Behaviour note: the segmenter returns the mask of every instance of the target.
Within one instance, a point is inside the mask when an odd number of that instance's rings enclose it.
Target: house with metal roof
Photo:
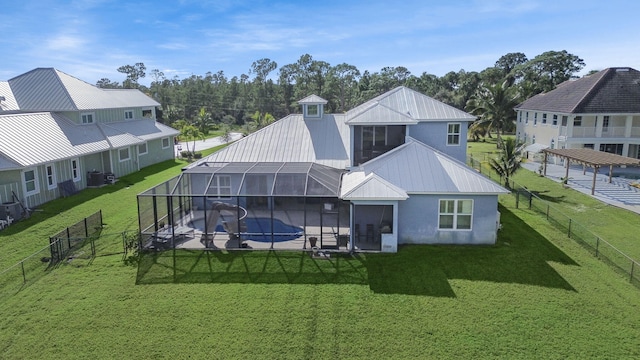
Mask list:
[[[20,203],[27,208],[31,208],[61,196],[65,196],[90,186],[100,186],[152,164],[170,159],[175,156],[173,145],[177,131],[156,121],[155,110],[158,103],[137,89],[101,89],[53,68],[39,68],[0,83],[0,180],[0,203]]]
[[[533,96],[517,106],[517,135],[521,140],[530,144],[541,144],[543,148],[558,149],[577,149],[584,148],[597,150],[633,158],[640,158],[640,71],[627,67],[612,67],[581,78],[564,82],[551,91]]]
[[[398,87],[342,114],[324,114],[325,99],[312,95],[300,101],[302,113],[290,115],[186,167],[179,176],[138,195],[138,203],[142,246],[148,248],[230,249],[241,248],[268,249],[317,249],[328,251],[377,251],[396,252],[398,244],[494,244],[499,226],[498,195],[509,191],[463,164],[466,157],[466,128],[475,117],[408,88]]]

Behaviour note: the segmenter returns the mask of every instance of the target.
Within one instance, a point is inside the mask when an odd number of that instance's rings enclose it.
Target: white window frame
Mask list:
[[[131,152],[130,147],[125,147],[123,148],[119,148],[118,151],[119,162],[123,162],[128,161],[131,159]],[[126,157],[123,157],[122,151],[125,150],[126,150]]]
[[[320,118],[321,116],[321,109],[319,104],[307,104],[305,107],[306,117],[316,118]],[[313,108],[316,111],[313,113],[309,110]]]
[[[22,181],[23,183],[25,196],[29,196],[37,194],[40,192],[38,173],[37,168],[28,168],[30,169],[25,169],[22,173]],[[33,174],[33,179],[29,180],[27,180],[26,175],[27,173],[31,173],[32,172]],[[31,184],[29,183],[33,183],[33,190],[28,190],[28,184]]]
[[[534,116],[533,126],[537,126],[537,117],[538,113],[536,112],[535,111]]]
[[[529,111],[525,112],[525,124],[526,126],[529,122],[529,112],[527,112]]]
[[[148,152],[148,143],[146,142],[142,144],[139,144],[138,147],[138,155],[146,155]],[[144,146],[144,151],[141,150],[141,147]]]
[[[219,199],[231,199],[231,193],[232,189],[231,184],[231,175],[213,175],[212,180],[209,175],[207,178],[208,182],[208,188],[206,192],[207,197]],[[222,178],[226,179],[228,185],[221,185],[221,180]],[[229,190],[224,192],[220,190]]]
[[[124,113],[124,119],[127,120],[133,120],[134,118],[134,110],[125,110]]]
[[[440,199],[438,205],[438,230],[443,231],[472,231],[473,225],[474,201],[473,199]],[[441,216],[453,216],[452,228],[441,228]],[[471,202],[471,209],[470,213],[459,212],[458,207],[459,202],[465,202],[467,201]],[[462,216],[469,216],[469,228],[458,228],[458,218]],[[453,202],[453,212],[441,212],[442,202]]]
[[[46,165],[45,166],[45,172],[48,190],[52,190],[56,188],[57,188],[57,180],[56,176],[55,167],[53,164],[48,164]]]
[[[558,115],[556,114],[554,114],[552,120],[552,126],[557,126],[558,124]]]
[[[81,123],[84,124],[91,124],[95,123],[95,113],[93,112],[86,112],[80,114]]]
[[[573,126],[576,127],[581,127],[582,125],[582,116],[575,116],[573,122]]]
[[[166,137],[161,139],[162,149],[166,149],[170,147],[170,142],[169,137]],[[166,144],[165,146],[165,142],[166,140]]]
[[[542,123],[543,125],[547,125],[547,113],[543,113],[542,116]]]
[[[70,164],[72,176],[74,182],[78,182],[81,181],[81,174],[80,167],[79,158],[72,158],[74,159],[70,159]]]
[[[457,122],[455,123],[447,123],[447,146],[460,146],[461,140],[461,131],[462,127],[461,123]],[[453,133],[450,129],[452,125],[457,125],[457,132],[453,131]],[[455,143],[451,141],[452,137],[457,137],[457,142],[455,142]]]
[[[603,117],[602,132],[608,132],[610,121],[610,116],[606,115],[604,116]]]
[[[145,118],[153,118],[154,114],[153,109],[149,108],[144,108],[146,109],[142,109],[142,117]],[[145,116],[145,113],[148,113],[149,115],[150,116]]]

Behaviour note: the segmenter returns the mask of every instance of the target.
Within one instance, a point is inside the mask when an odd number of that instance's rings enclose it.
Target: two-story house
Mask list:
[[[328,114],[324,112],[325,99],[312,95],[299,101],[303,112],[288,116],[187,167],[180,176],[139,195],[141,234],[151,242],[167,223],[176,236],[194,229],[195,237],[180,238],[172,245],[188,248],[215,248],[241,246],[294,249],[309,248],[319,242],[319,248],[349,251],[396,251],[398,244],[444,243],[449,244],[494,244],[499,222],[498,195],[508,191],[465,165],[466,149],[466,128],[476,117],[407,88],[398,87],[343,114]]]
[[[528,144],[537,144],[554,149],[587,148],[640,159],[640,71],[627,67],[620,67],[606,69],[582,78],[565,82],[552,91],[534,96],[515,107],[517,114],[517,137]]]
[[[53,68],[38,68],[4,82],[0,83],[0,203],[22,202],[23,206],[30,208],[90,186],[99,186],[152,164],[174,158],[175,154],[173,144],[178,131],[156,122],[155,109],[158,103],[137,89],[101,89]]]

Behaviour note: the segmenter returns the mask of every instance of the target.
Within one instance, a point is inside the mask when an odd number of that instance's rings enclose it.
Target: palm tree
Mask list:
[[[502,84],[488,85],[482,85],[466,104],[466,110],[479,117],[470,128],[477,132],[478,128],[485,128],[489,137],[491,131],[495,130],[498,140],[498,146],[500,149],[502,142],[501,134],[506,129],[510,128],[514,123],[516,118],[516,114],[514,108],[519,102],[519,96],[514,87],[510,87],[508,81],[504,81]]]
[[[212,125],[213,125],[213,121],[210,113],[206,111],[204,107],[201,107],[198,113],[195,117],[194,125],[197,126],[198,130],[206,136],[209,132]]]
[[[494,159],[490,159],[490,165],[495,172],[502,178],[504,178],[506,188],[510,188],[509,179],[520,167],[524,144],[516,142],[514,138],[509,137],[504,140],[502,150],[500,156]]]

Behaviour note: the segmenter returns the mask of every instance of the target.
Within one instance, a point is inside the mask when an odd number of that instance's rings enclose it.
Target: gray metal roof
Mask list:
[[[11,160],[25,167],[36,165],[92,153],[108,150],[110,146],[105,137],[96,125],[78,125],[63,116],[53,113],[28,113],[25,114],[0,115],[0,153],[4,154]]]
[[[0,112],[4,111],[19,110],[19,108],[8,82],[0,81]]]
[[[326,104],[328,101],[314,94],[311,95],[306,97],[298,101],[299,104]]]
[[[19,113],[0,115],[0,155],[4,154],[10,163],[0,164],[0,169],[9,166],[13,163],[25,167],[81,156],[127,146],[139,144],[151,139],[175,135],[178,131],[157,123],[150,119],[102,124],[90,124],[80,125],[57,113],[42,112],[44,113]],[[150,131],[149,135],[143,132]]]
[[[476,117],[456,108],[443,103],[423,94],[405,87],[400,86],[360,105],[346,113],[347,117],[347,122],[357,118],[357,123],[363,124],[368,123],[376,124],[380,122],[380,118],[381,106],[399,114],[404,114],[415,121],[450,121],[454,120],[463,121],[474,121]],[[395,119],[404,120],[404,117],[395,116]]]
[[[116,108],[147,107],[159,106],[160,104],[143,93],[136,89],[119,89],[111,90],[99,88],[53,68],[38,68],[13,78],[8,82],[21,110],[36,111],[71,111]]]
[[[23,167],[22,166],[14,161],[13,161],[2,154],[0,152],[0,171],[5,170],[11,170],[20,169]]]
[[[305,120],[301,114],[286,117],[238,141],[188,167],[193,167],[205,162],[312,162],[343,170],[349,166],[349,154],[350,142],[349,127],[344,121],[344,115],[326,115],[320,119]]]
[[[415,193],[457,193],[494,194],[509,193],[506,189],[455,159],[428,146],[408,136],[408,142],[362,165],[360,169],[367,174],[374,173],[394,185],[405,190],[408,194]]]
[[[407,193],[402,189],[390,183],[374,173],[367,174],[363,171],[353,171],[343,176],[340,197],[345,200],[404,200],[408,198]]]

